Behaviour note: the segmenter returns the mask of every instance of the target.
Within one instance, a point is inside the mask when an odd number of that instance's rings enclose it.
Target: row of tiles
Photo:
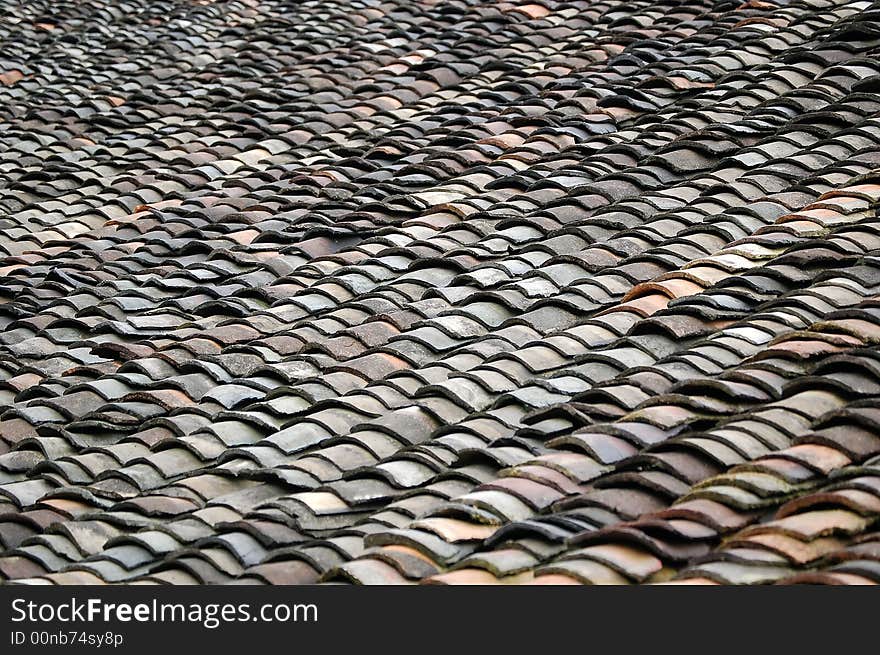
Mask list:
[[[5,287],[3,445],[3,574],[18,579],[190,582],[332,580],[381,581],[389,565],[407,580],[431,578],[477,549],[491,562],[497,525],[542,534],[638,519],[700,480],[771,448],[784,449],[805,415],[773,408],[732,447],[728,438],[682,436],[762,402],[790,401],[786,378],[818,386],[811,372],[786,362],[864,344],[871,311],[845,337],[802,338],[800,331],[850,308],[871,309],[877,187],[867,175],[876,163],[872,63],[863,33],[872,19],[868,3],[683,11],[659,23],[651,6],[599,6],[576,26],[569,5],[546,9],[512,10],[507,35],[521,57],[476,61],[459,41],[403,61],[406,39],[369,55],[341,46],[359,65],[348,68],[329,55],[337,41],[309,62],[339,75],[327,96],[285,81],[284,111],[309,127],[266,145],[268,133],[279,134],[267,97],[213,69],[191,85],[224,118],[188,119],[185,100],[162,105],[157,84],[149,111],[106,107],[46,112],[30,78],[14,79],[7,89],[37,103],[24,128],[86,125],[95,149],[16,147],[4,169],[13,192]],[[557,517],[561,497],[606,511],[604,518]],[[219,74],[243,101],[237,106],[204,93],[210,76]],[[667,439],[713,464],[653,453]],[[557,559],[558,552],[529,536],[533,564]],[[718,387],[735,398],[705,397],[679,407],[680,396]],[[605,436],[594,444],[577,429],[611,419]],[[426,87],[403,74],[415,63],[435,81]],[[669,476],[630,477],[646,460]],[[725,373],[762,352],[758,371]],[[871,375],[858,379],[859,399],[871,398]],[[187,87],[189,77],[162,74],[163,84]],[[236,139],[229,119],[247,122],[248,136]],[[692,378],[705,381],[677,394],[671,385]],[[642,41],[628,42],[633,24],[646,28]],[[394,68],[363,82],[375,63]],[[610,477],[601,504],[592,487]],[[300,80],[323,79],[303,66]],[[523,528],[534,513],[552,517]],[[361,557],[365,545],[382,554]]]

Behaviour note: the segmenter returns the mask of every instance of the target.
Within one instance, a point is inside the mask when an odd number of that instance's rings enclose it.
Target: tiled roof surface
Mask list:
[[[142,0],[3,2],[0,14],[0,579],[24,583],[765,583],[880,583],[880,3],[865,1],[702,0],[194,2]]]

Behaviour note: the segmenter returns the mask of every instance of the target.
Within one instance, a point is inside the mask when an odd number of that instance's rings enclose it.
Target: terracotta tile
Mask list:
[[[202,2],[183,30],[144,0],[131,0],[122,22],[104,0],[45,10],[20,2],[14,24],[0,21],[0,37],[17,45],[0,72],[0,287],[0,575],[34,584],[410,584],[414,583],[541,584],[852,582],[877,579],[874,518],[878,511],[880,276],[877,67],[871,55],[874,14],[857,4],[772,6],[759,1],[713,13],[686,1],[664,16],[647,4],[406,2],[297,4],[296,26],[278,40],[270,3],[246,3],[230,13]],[[147,34],[153,48],[118,48]]]

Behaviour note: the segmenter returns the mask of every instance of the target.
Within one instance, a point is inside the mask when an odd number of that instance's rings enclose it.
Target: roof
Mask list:
[[[880,3],[829,0],[492,2],[486,1],[173,2],[92,0],[78,3],[1,3],[0,39],[0,577],[18,583],[714,583],[875,583],[880,581],[880,118]]]

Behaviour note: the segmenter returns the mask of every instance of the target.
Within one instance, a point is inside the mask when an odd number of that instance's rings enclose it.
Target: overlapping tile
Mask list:
[[[368,584],[877,583],[880,338],[880,68],[875,59],[880,9],[870,2],[620,2],[287,3],[283,2],[155,3],[6,4],[0,35],[7,47],[0,61],[0,296],[0,576],[15,583],[286,584],[337,582]]]

